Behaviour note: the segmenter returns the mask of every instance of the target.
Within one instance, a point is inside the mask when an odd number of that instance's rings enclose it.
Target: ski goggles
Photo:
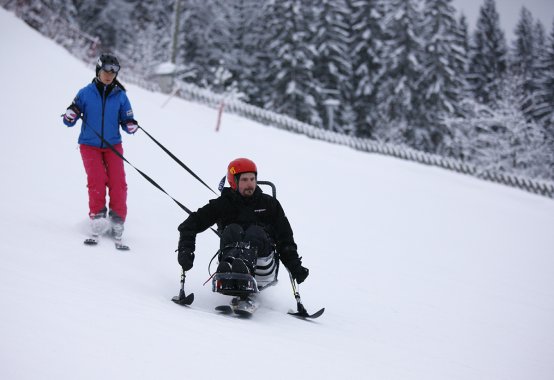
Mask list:
[[[119,69],[120,71],[120,66],[116,64],[105,64],[101,66],[101,68],[102,70],[107,72],[118,73]]]

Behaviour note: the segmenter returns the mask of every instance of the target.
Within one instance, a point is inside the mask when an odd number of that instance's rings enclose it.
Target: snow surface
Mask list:
[[[37,33],[11,14],[0,8],[1,51],[0,72],[3,89],[0,93],[2,142],[0,168],[2,172],[0,234],[0,379],[29,379],[451,379],[554,379],[554,202],[546,198],[436,168],[335,146],[224,114],[221,132],[214,131],[218,111],[175,98],[162,108],[167,96],[128,85],[129,96],[140,124],[216,188],[230,159],[247,155],[258,163],[260,179],[272,180],[295,231],[300,253],[312,273],[300,289],[305,306],[313,312],[325,305],[325,315],[309,323],[285,315],[295,304],[287,277],[260,295],[263,306],[250,321],[217,315],[212,308],[228,300],[202,284],[208,278],[207,265],[219,243],[210,230],[198,236],[196,267],[187,275],[186,293],[194,292],[197,298],[190,308],[179,307],[169,300],[178,293],[180,269],[174,253],[178,237],[177,226],[187,215],[128,165],[129,209],[126,237],[133,250],[127,253],[116,251],[107,239],[95,248],[82,245],[87,229],[87,196],[84,171],[76,142],[79,128],[67,129],[59,117],[79,89],[89,82],[95,72],[57,45]],[[125,154],[130,161],[157,180],[168,192],[194,210],[213,196],[140,132],[124,139]],[[119,78],[125,83],[125,67]]]

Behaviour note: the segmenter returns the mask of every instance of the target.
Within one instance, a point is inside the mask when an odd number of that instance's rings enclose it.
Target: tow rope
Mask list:
[[[98,132],[91,128],[94,133],[100,138],[102,142],[108,146],[108,148],[124,161],[136,170],[140,174],[149,182],[154,186],[165,194],[170,198],[182,209],[190,215],[192,211],[165,191],[160,185],[149,176],[145,173],[136,167],[114,148],[113,145],[106,140]],[[217,236],[221,236],[216,230],[211,227],[210,228]],[[196,174],[191,173],[198,179],[207,186],[202,180],[195,175]],[[187,171],[192,172],[188,168]],[[183,163],[182,166],[186,166]],[[143,131],[145,130],[141,128]]]
[[[189,168],[180,160],[164,146],[159,142],[152,136],[143,128],[140,126],[137,127],[140,129],[153,141],[167,154],[182,167],[190,174],[196,179],[200,182],[208,189],[217,196],[220,196],[212,189],[195,173]]]

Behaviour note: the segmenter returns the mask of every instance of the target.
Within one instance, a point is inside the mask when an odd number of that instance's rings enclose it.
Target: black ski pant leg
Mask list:
[[[224,249],[227,246],[234,243],[243,241],[244,232],[243,228],[238,224],[230,224],[226,226],[221,234],[220,245],[220,249]]]
[[[218,261],[227,261],[231,263],[235,258],[240,258],[244,260],[250,268],[255,268],[256,262],[258,256],[263,257],[268,256],[271,252],[271,244],[268,236],[266,232],[262,227],[255,225],[251,225],[245,230],[238,224],[231,224],[225,227],[221,235],[220,245],[221,253]],[[239,247],[235,243],[249,243],[250,248],[246,248],[245,244]]]
[[[244,231],[240,225],[236,224],[231,224],[226,226],[221,234],[220,243],[220,252],[219,261],[227,261],[232,264],[233,259],[240,256],[240,248],[232,245],[236,245],[236,243],[241,242],[244,235]]]
[[[269,238],[266,232],[262,227],[255,225],[250,225],[244,233],[244,241],[250,242],[253,247],[256,247],[257,252],[257,256],[262,257],[268,256],[270,253],[270,243]]]

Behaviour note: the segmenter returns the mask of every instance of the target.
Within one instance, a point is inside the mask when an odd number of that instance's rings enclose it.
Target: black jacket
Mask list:
[[[298,258],[297,247],[294,241],[292,229],[281,205],[278,200],[269,195],[263,193],[257,186],[252,197],[243,197],[238,192],[228,188],[224,188],[220,197],[209,201],[209,203],[191,214],[178,228],[180,232],[179,249],[188,249],[194,252],[196,235],[204,231],[216,223],[220,232],[229,224],[236,223],[245,228],[253,224],[263,227],[275,244],[283,264],[289,268]]]

